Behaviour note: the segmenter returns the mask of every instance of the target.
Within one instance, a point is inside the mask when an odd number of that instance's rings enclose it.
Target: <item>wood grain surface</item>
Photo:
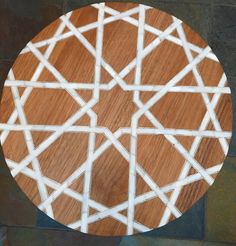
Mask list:
[[[104,206],[103,211],[127,201],[129,197],[129,163],[121,154],[113,144],[93,162],[91,178],[90,199]],[[137,139],[137,151],[136,160],[158,187],[164,187],[177,181],[185,163],[186,159],[163,134],[155,135],[140,134]],[[89,134],[85,132],[65,132],[59,137],[44,151],[37,156],[41,171],[43,176],[61,184],[88,159]],[[167,129],[179,129],[198,130],[206,112],[206,106],[200,93],[169,92],[149,109],[150,113]],[[29,125],[46,125],[59,126],[63,124],[75,113],[82,108],[65,89],[34,88],[23,107],[26,119]],[[77,83],[94,84],[95,59],[83,44],[75,35],[57,42],[48,60],[51,65],[63,75],[65,79],[71,83]],[[189,64],[186,54],[182,45],[178,45],[165,38],[153,51],[142,60],[141,79],[141,85],[164,85]],[[117,84],[111,90],[100,90],[99,101],[91,108],[97,116],[97,126],[105,127],[113,133],[120,128],[131,128],[132,117],[139,107],[133,101],[133,91],[126,91]],[[102,57],[114,70],[117,74],[137,56],[137,47],[138,27],[119,19],[104,26]],[[158,196],[135,205],[134,221],[139,224],[151,229],[159,226],[167,205]],[[225,155],[219,142],[219,137],[203,137],[193,157],[205,169],[213,167],[223,162]],[[81,216],[82,203],[64,192],[51,203],[55,220],[67,225],[79,220]],[[127,231],[127,207],[119,212],[125,223],[118,220],[111,215],[88,224],[88,233],[100,235],[125,235]],[[24,132],[11,130],[3,144],[5,158],[13,161],[18,165],[29,153],[26,142]],[[183,186],[176,202],[176,208],[182,213],[188,210],[209,188],[209,184],[202,179]],[[12,69],[16,81],[30,81],[40,63],[36,56],[30,51],[19,55]],[[217,87],[224,71],[218,61],[206,57],[196,67],[206,87]],[[231,132],[232,117],[231,98],[229,93],[220,94],[220,99],[215,109],[215,113],[220,124],[222,132]],[[35,205],[39,205],[43,202],[39,192],[37,181],[22,171],[14,177],[18,184]],[[145,23],[155,29],[163,31],[174,22],[171,16],[156,9],[146,9]],[[98,11],[94,6],[89,6],[72,12],[70,20],[73,25],[78,28],[97,21]],[[0,116],[1,123],[7,123],[16,106],[13,99],[12,88],[6,85],[2,96]],[[186,24],[181,24],[188,42],[202,50],[208,45]],[[51,38],[62,21],[56,20],[36,36],[31,42],[35,44]],[[135,197],[153,190],[137,172]],[[49,131],[32,131],[33,144],[35,149],[53,133]],[[59,80],[45,66],[36,81],[53,83]],[[131,3],[110,3],[105,5],[119,12],[124,12],[139,6]],[[189,152],[196,136],[188,136],[176,135],[175,139]],[[82,175],[67,187],[83,196],[85,177]],[[196,79],[192,70],[178,82],[177,86],[197,86]],[[96,49],[97,28],[82,33],[92,46]],[[93,90],[75,89],[76,93],[87,103],[92,99]],[[100,83],[106,85],[114,78],[102,65]],[[125,149],[130,152],[131,134],[124,134],[118,139]],[[142,115],[138,123],[140,128],[155,128],[146,115]],[[145,30],[144,43],[144,49],[158,37],[153,33]],[[144,104],[155,95],[156,91],[142,91],[139,98]],[[75,122],[74,126],[90,126],[90,116],[86,114]],[[136,71],[134,67],[123,79],[128,86],[134,83]],[[95,142],[95,150],[99,148],[108,138],[103,134],[97,132]],[[98,207],[89,206],[89,216],[95,215],[103,210]],[[205,130],[216,131],[214,124],[210,121]],[[49,185],[45,185],[49,197],[55,190]],[[44,55],[48,47],[48,44],[37,48]],[[139,12],[129,16],[139,22]],[[170,34],[176,39],[180,38],[176,29]],[[191,167],[188,175],[198,174],[195,168]],[[25,86],[18,86],[20,97],[24,92]],[[196,51],[190,50],[194,60],[199,55]],[[18,116],[13,125],[23,125]],[[27,166],[30,171],[35,170],[31,161]],[[210,101],[214,98],[214,93],[207,93]],[[166,193],[167,198],[171,198],[172,190]],[[170,213],[169,220],[175,219],[174,215]],[[139,233],[140,229],[134,228],[133,233]],[[70,31],[69,27],[65,27],[63,33]],[[105,18],[112,16],[105,11]],[[216,178],[217,171],[211,177]],[[230,137],[225,140],[229,143]],[[14,167],[9,164],[10,170]]]

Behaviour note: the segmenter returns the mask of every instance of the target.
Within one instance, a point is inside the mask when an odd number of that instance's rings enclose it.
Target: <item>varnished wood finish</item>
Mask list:
[[[112,145],[94,162],[92,172],[91,198],[109,208],[128,200],[128,188],[129,164]],[[137,146],[137,160],[141,166],[160,187],[164,186],[176,181],[183,166],[185,159],[163,135],[139,135]],[[87,159],[88,133],[65,133],[38,157],[43,175],[61,183]],[[149,110],[166,128],[185,129],[197,130],[207,110],[199,93],[168,93]],[[80,108],[70,95],[64,90],[34,88],[24,107],[28,124],[61,125]],[[74,36],[57,43],[49,61],[68,81],[73,82],[93,83],[94,75],[94,58]],[[142,84],[153,85],[164,85],[189,63],[182,47],[165,40],[148,56],[143,60],[142,69]],[[113,67],[115,71],[120,72],[136,55],[137,27],[120,20],[104,26],[103,58]],[[132,115],[137,111],[137,107],[132,101],[134,93],[124,91],[117,84],[111,91],[100,91],[100,101],[92,108],[97,115],[98,126],[104,126],[114,132],[121,127],[130,127]],[[155,198],[135,206],[135,220],[148,227],[153,228],[158,226],[166,206],[159,198]],[[81,203],[63,194],[52,203],[55,219],[67,225],[79,219],[81,215]],[[201,143],[195,156],[196,160],[206,169],[224,161],[224,155],[217,138],[204,138]],[[3,146],[5,157],[19,163],[28,153],[22,130],[18,132],[11,131]],[[176,207],[183,213],[187,210],[205,193],[210,186],[202,180],[186,186],[182,189]],[[30,80],[39,62],[31,52],[20,55],[13,66],[14,75],[17,80]],[[89,225],[89,233],[100,235],[126,235],[126,226],[113,218],[109,217]],[[217,86],[222,75],[223,71],[219,63],[206,58],[197,67],[204,81],[206,86]],[[223,94],[216,108],[216,112],[223,131],[231,131],[232,114],[230,94]],[[16,176],[16,180],[21,188],[37,206],[41,203],[36,181],[20,173]],[[165,30],[172,22],[171,16],[155,9],[146,11],[146,23],[161,30]],[[77,28],[97,20],[97,10],[91,6],[73,12],[71,21]],[[5,87],[1,103],[0,121],[5,124],[15,107],[12,97],[10,87]],[[60,22],[59,19],[45,29],[31,41],[34,43],[49,38],[53,35]],[[207,45],[197,34],[184,24],[187,40],[203,49]],[[152,190],[137,173],[136,196]],[[38,132],[32,131],[33,142],[36,147],[52,133],[49,132]],[[125,11],[136,6],[135,4],[117,3],[110,3],[106,5],[120,11]],[[195,137],[177,136],[177,140],[189,151]],[[196,81],[191,71],[177,85],[196,86]],[[84,179],[83,175],[69,187],[83,195],[83,185]],[[55,77],[45,68],[37,81],[57,81]],[[83,33],[87,40],[95,47],[96,43],[96,29]],[[93,93],[88,90],[77,90],[78,94],[88,103]],[[130,152],[130,135],[126,134],[118,139]],[[139,127],[153,127],[152,123],[143,115],[139,122]],[[90,118],[86,114],[74,125],[89,126]],[[146,31],[144,44],[144,48],[157,37]],[[102,68],[101,83],[107,83],[113,78]],[[107,139],[103,134],[96,134],[96,149]],[[141,92],[140,96],[143,102],[147,102],[155,92]],[[127,84],[133,84],[135,68],[124,79]],[[95,209],[90,208],[90,215],[98,213]],[[214,130],[213,124],[209,123],[207,130]],[[46,46],[39,49],[43,54],[46,50]],[[52,193],[53,189],[47,187],[48,193]],[[127,217],[127,210],[120,212]],[[190,175],[197,172],[191,168]],[[138,14],[131,16],[138,20]],[[19,89],[21,95],[25,88]],[[172,35],[178,36],[176,30]],[[197,53],[191,52],[195,58]],[[171,191],[166,195],[170,197]],[[208,94],[211,99],[213,94]],[[17,118],[16,124],[20,123]],[[28,167],[32,169],[31,163]],[[67,27],[64,32],[68,31]]]

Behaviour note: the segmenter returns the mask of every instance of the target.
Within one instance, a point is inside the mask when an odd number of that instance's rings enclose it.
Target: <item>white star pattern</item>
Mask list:
[[[165,208],[158,226],[162,226],[168,223],[172,215],[176,218],[180,217],[183,213],[177,208],[176,203],[183,187],[203,179],[211,186],[214,181],[213,175],[221,170],[222,162],[205,169],[196,159],[195,155],[203,138],[214,138],[218,140],[225,156],[228,150],[228,142],[231,137],[231,131],[223,131],[215,109],[222,95],[231,93],[224,73],[216,86],[206,86],[204,81],[197,67],[199,63],[206,59],[218,62],[210,47],[201,48],[187,40],[182,23],[179,19],[172,17],[172,23],[163,31],[146,23],[146,16],[152,8],[141,4],[124,12],[120,12],[102,3],[90,5],[98,11],[97,21],[77,28],[70,19],[72,12],[60,17],[61,22],[54,35],[46,40],[35,42],[29,42],[20,55],[31,53],[38,59],[39,63],[30,81],[26,80],[17,80],[12,69],[5,83],[5,88],[10,88],[15,105],[15,109],[6,122],[0,123],[2,148],[11,131],[21,131],[24,135],[28,153],[19,163],[6,157],[7,164],[11,170],[11,174],[15,177],[20,173],[36,181],[41,200],[38,207],[54,219],[54,213],[52,203],[60,196],[64,194],[81,203],[81,217],[66,226],[88,233],[88,225],[105,218],[110,217],[126,225],[127,229],[127,235],[132,235],[134,231],[143,232],[151,230],[148,226],[135,220],[135,206],[157,197],[161,200]],[[128,200],[113,207],[108,207],[96,201],[91,198],[92,168],[94,163],[110,146],[114,146],[123,158],[127,161],[129,173],[128,186]],[[162,187],[157,184],[137,160],[137,140],[140,135],[163,135],[174,147],[185,160],[176,181]],[[81,165],[66,179],[61,184],[43,174],[38,156],[56,141],[65,132],[88,134],[87,160]],[[70,117],[61,125],[45,125],[29,124],[24,110],[24,106],[32,91],[38,88],[64,90],[71,96],[80,107],[78,111]],[[169,93],[198,93],[202,97],[206,110],[198,129],[193,130],[188,129],[166,128],[153,114],[150,110],[152,106],[157,104],[159,100]],[[53,51],[56,44],[74,36],[87,50],[94,58],[95,63],[94,70],[94,83],[70,82],[49,62],[49,58]],[[164,40],[172,43],[183,48],[189,63],[173,77],[164,84],[147,85],[142,83],[142,61],[155,50]],[[138,32],[137,39],[137,52],[135,58],[118,73],[103,57],[103,44],[104,26],[121,20],[137,28]],[[113,132],[106,127],[97,125],[97,116],[93,108],[99,101],[101,91],[108,91],[118,85],[123,91],[133,93],[133,102],[138,109],[132,116],[130,127],[123,127]],[[145,183],[150,187],[151,191],[136,196],[136,174],[141,176]],[[32,136],[32,131],[50,132],[53,133],[36,148]],[[196,86],[177,85],[191,70],[196,82]],[[188,136],[195,137],[190,150],[186,149],[175,136]],[[82,194],[69,187],[84,174],[84,185]],[[58,81],[39,81],[40,75],[44,69],[49,70]],[[83,34],[91,30],[96,30],[96,48],[89,42]],[[125,134],[130,135],[130,152],[125,148],[118,139]],[[75,90],[88,90],[93,92],[91,98],[87,103]],[[90,125],[86,126],[79,126],[74,123],[85,115],[89,115]],[[139,120],[144,114],[154,127],[139,127]],[[113,79],[108,83],[101,83],[101,71],[102,67]],[[106,141],[96,149],[95,142],[97,133],[106,136]],[[146,31],[151,33],[157,37],[145,47],[144,39]],[[154,92],[154,94],[147,102],[143,102],[140,97],[140,92]],[[133,68],[135,72],[133,84],[126,83],[125,78]],[[213,125],[214,130],[206,130],[210,121]],[[96,213],[90,215],[89,208],[96,209]],[[39,48],[48,46],[43,55]],[[18,87],[26,88],[21,96]],[[191,168],[196,170],[195,174],[188,174]],[[127,216],[119,213],[127,208]],[[47,187],[53,189],[52,194],[48,194]],[[172,35],[173,31],[177,31],[179,37]],[[138,13],[138,19],[130,17]],[[171,192],[171,197],[166,196],[167,192]],[[27,167],[31,162],[33,169]],[[194,58],[192,52],[198,53]],[[19,124],[15,123],[18,117]],[[105,17],[106,12],[110,17]],[[214,95],[210,99],[209,94]],[[64,32],[66,27],[68,31]]]

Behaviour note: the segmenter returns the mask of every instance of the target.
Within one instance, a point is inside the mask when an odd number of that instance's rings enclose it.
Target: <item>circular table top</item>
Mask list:
[[[176,18],[159,10],[142,5],[127,3],[104,3],[88,6],[71,12],[52,23],[29,42],[19,55],[6,80],[1,103],[0,125],[1,131],[1,141],[5,157],[12,174],[21,188],[36,205],[49,216],[70,227],[84,232],[99,235],[123,235],[144,232],[163,225],[179,217],[193,205],[207,190],[213,183],[227,153],[232,129],[232,114],[230,90],[228,86],[226,77],[218,60],[209,47],[191,28]]]

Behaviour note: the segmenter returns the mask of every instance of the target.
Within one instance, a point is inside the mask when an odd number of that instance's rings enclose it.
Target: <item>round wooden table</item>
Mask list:
[[[130,3],[102,3],[85,7],[71,12],[57,20],[40,32],[20,53],[6,80],[1,103],[0,121],[1,141],[5,157],[12,174],[21,188],[36,206],[52,218],[72,228],[87,233],[109,236],[132,234],[146,231],[162,226],[179,217],[201,198],[213,182],[221,168],[228,149],[232,126],[232,117],[231,96],[226,77],[218,60],[206,43],[187,25],[169,14],[147,6]]]

